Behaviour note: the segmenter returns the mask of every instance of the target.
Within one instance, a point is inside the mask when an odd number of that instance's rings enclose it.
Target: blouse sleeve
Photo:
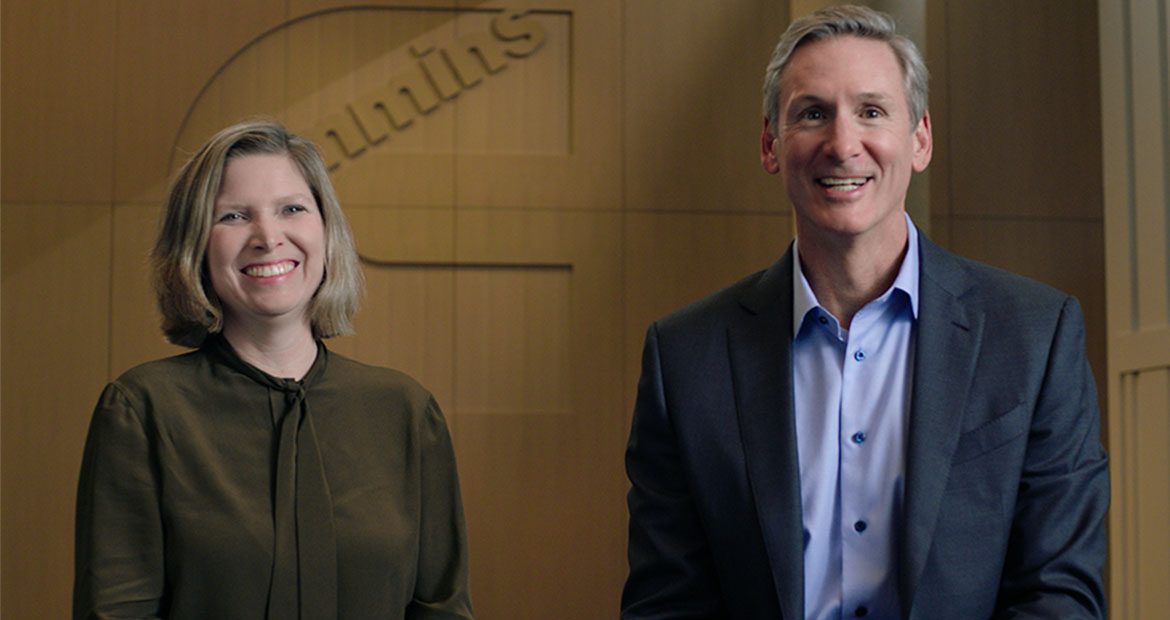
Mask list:
[[[436,402],[431,397],[421,424],[422,459],[421,468],[421,504],[418,571],[413,597],[405,613],[406,620],[435,620],[472,619],[472,614],[468,582],[468,552],[463,510],[452,442],[442,414]]]
[[[160,618],[164,584],[163,539],[157,479],[150,455],[150,442],[140,413],[116,384],[110,384],[102,394],[93,414],[84,452],[77,496],[75,540],[75,578],[73,600],[74,620],[111,618]]]

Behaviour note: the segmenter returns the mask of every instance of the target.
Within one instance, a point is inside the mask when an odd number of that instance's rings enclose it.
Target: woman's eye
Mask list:
[[[221,215],[217,220],[221,222],[226,222],[242,220],[243,216],[237,212],[231,212]]]
[[[284,208],[285,213],[293,214],[307,211],[306,207],[299,205],[289,205]]]

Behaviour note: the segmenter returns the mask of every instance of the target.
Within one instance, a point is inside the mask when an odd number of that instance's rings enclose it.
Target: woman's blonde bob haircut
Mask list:
[[[325,245],[324,278],[306,310],[314,338],[325,338],[352,333],[351,318],[357,308],[363,280],[351,232],[342,212],[322,158],[315,146],[305,138],[292,134],[275,120],[261,119],[243,122],[224,129],[211,138],[182,168],[170,188],[157,239],[151,255],[157,299],[162,316],[162,329],[169,341],[181,346],[200,347],[209,334],[222,331],[224,318],[223,308],[210,283],[205,260],[214,207],[226,165],[234,158],[257,154],[288,155],[310,188],[323,217]]]

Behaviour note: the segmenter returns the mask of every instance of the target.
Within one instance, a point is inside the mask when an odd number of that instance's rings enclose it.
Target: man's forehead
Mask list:
[[[806,42],[795,48],[790,56],[779,77],[780,91],[791,96],[793,85],[802,86],[831,78],[835,80],[851,79],[864,87],[857,94],[867,93],[872,96],[905,97],[904,71],[894,51],[888,42],[878,39],[860,37],[853,35],[839,35],[833,37]],[[893,92],[887,93],[873,86],[887,80]]]

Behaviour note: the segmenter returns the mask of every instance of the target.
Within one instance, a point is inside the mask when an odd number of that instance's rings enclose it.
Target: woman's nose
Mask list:
[[[276,247],[280,244],[281,235],[278,224],[272,217],[260,216],[253,220],[250,242],[251,246],[256,249],[265,250],[269,250]]]

